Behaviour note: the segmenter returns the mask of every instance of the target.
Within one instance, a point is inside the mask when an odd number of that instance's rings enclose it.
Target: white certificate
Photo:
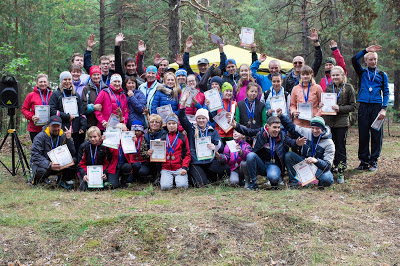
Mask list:
[[[230,119],[229,122],[226,116],[228,112],[226,110],[222,109],[221,112],[216,115],[213,119],[224,131],[226,133],[232,129],[232,125],[230,123]]]
[[[109,119],[108,122],[107,127],[112,126],[110,127],[115,127],[116,125],[120,123],[120,121],[119,116],[115,114],[111,114]]]
[[[196,88],[188,87],[186,87],[183,91],[181,95],[185,95],[187,91],[188,92],[189,91],[190,93],[186,101],[186,107],[191,107],[193,100],[194,96],[195,98],[196,96],[199,92]],[[182,97],[181,98],[182,100]],[[181,101],[180,102],[181,104]]]
[[[378,115],[372,124],[371,127],[372,128],[379,131],[381,128],[385,120],[386,119],[382,119],[378,120],[379,114]]]
[[[305,103],[298,103],[297,106],[297,111],[300,112],[298,119],[302,119],[311,121],[313,117],[312,104],[311,102],[307,102]]]
[[[197,138],[195,140],[195,146],[197,158],[200,162],[200,160],[205,160],[212,159],[213,157],[213,151],[207,147],[207,144],[211,143],[211,137],[209,136],[205,137]]]
[[[316,166],[313,164],[308,164],[304,159],[303,161],[293,166],[297,174],[296,177],[301,183],[302,186],[304,186],[310,183],[315,180],[316,180],[315,174],[316,170]]]
[[[276,110],[281,109],[282,109],[282,113],[283,115],[287,115],[286,100],[284,95],[278,95],[280,96],[275,96],[270,98],[270,101],[271,109],[274,110],[273,115],[275,116],[277,115]],[[266,111],[268,111],[267,109]]]
[[[241,28],[240,41],[240,46],[249,47],[254,41],[254,34],[255,30],[251,28],[243,27]]]
[[[237,142],[236,144],[235,140],[229,140],[231,141],[226,141],[226,145],[228,145],[230,152],[235,153],[233,152],[238,152],[239,150],[237,148]]]
[[[103,188],[104,186],[102,177],[103,175],[103,165],[90,165],[88,166],[87,166],[88,186],[88,188]]]
[[[220,92],[216,89],[211,89],[205,92],[204,93],[205,97],[210,103],[208,107],[210,112],[212,112],[223,108],[222,100],[220,94]]]
[[[336,115],[337,113],[336,111],[332,109],[333,104],[334,105],[337,105],[337,94],[335,93],[322,93],[321,96],[321,101],[323,104],[323,106],[321,110],[321,115]]]
[[[59,169],[63,169],[68,167],[74,165],[73,159],[67,145],[65,144],[64,144],[48,152],[48,155],[53,164],[58,164],[62,167]]]
[[[103,141],[103,145],[110,148],[114,149],[118,149],[119,147],[120,142],[121,138],[121,132],[122,132],[121,128],[115,127],[107,127],[105,133],[104,131],[104,136],[107,138]]]
[[[50,117],[50,106],[48,105],[35,105],[35,116],[36,116],[40,119],[34,124],[37,126],[41,126],[47,124],[48,121]]]
[[[71,115],[74,117],[78,117],[79,115],[78,111],[77,98],[76,96],[72,96],[70,97],[66,97],[62,98],[62,101],[64,113],[66,113]]]
[[[137,151],[135,144],[135,143],[132,139],[135,133],[134,131],[122,131],[121,134],[121,145],[124,153],[127,154],[132,153],[136,153]]]
[[[186,116],[190,123],[194,124],[196,122],[195,117],[195,115],[190,115],[186,114]]]
[[[173,112],[172,108],[170,104],[167,105],[155,108],[157,109],[157,114],[161,116],[163,122],[163,126],[167,125],[166,124],[166,119],[169,114],[173,113]]]
[[[222,38],[217,35],[210,33],[209,32],[209,37],[211,42],[215,44],[221,43],[219,44],[224,44],[223,40],[222,39]]]
[[[166,162],[166,141],[156,140],[150,140],[150,149],[154,150],[153,151],[153,153],[149,160],[152,162]]]

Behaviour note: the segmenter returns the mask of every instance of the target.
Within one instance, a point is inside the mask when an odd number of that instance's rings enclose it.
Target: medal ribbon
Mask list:
[[[207,137],[208,135],[208,127],[206,124],[206,130],[204,135],[203,132],[201,128],[199,126],[198,129],[199,127],[200,136],[203,137]]]
[[[42,95],[41,89],[38,89],[40,95],[43,105],[48,105],[49,91],[50,90],[46,89],[47,91],[46,99],[44,102],[44,99]]]
[[[95,165],[95,163],[97,151],[98,146],[96,144],[95,153],[94,151],[94,155],[93,157],[92,146],[90,143],[90,152],[92,165]]]
[[[177,132],[176,136],[172,144],[172,146],[169,139],[169,132],[167,135],[166,141],[167,153],[171,155],[172,156],[174,152],[177,145],[177,141],[179,136],[179,132]]]
[[[51,140],[52,147],[54,150],[57,146],[58,147],[60,136],[57,137],[57,139],[55,147],[52,139],[50,136]]]
[[[247,113],[249,120],[254,120],[255,112],[255,100],[249,109],[250,102],[249,104],[248,98],[245,99],[245,104],[247,109]]]
[[[340,94],[345,84],[343,84],[339,91],[337,95],[337,102],[338,102]]]
[[[273,160],[275,155],[275,142],[276,138],[273,138],[269,137],[270,151],[271,156],[271,160]]]
[[[120,144],[119,151],[119,157],[118,162],[119,164],[122,163],[123,154],[122,147]]]
[[[233,100],[230,100],[229,103],[228,110],[225,109],[225,105],[223,103],[223,107],[229,114],[231,107],[231,101]]]
[[[112,93],[117,103],[118,107],[121,107],[121,103],[120,102],[117,98],[115,94],[111,88],[110,89],[110,90]]]
[[[143,134],[139,139],[136,147],[137,153],[136,151],[136,156],[138,156],[140,148],[141,142],[143,138]]]
[[[234,155],[235,163],[237,163],[238,155],[239,157],[239,152],[234,152]],[[242,150],[243,142],[242,140],[242,143],[240,145],[241,150]]]
[[[315,146],[315,148],[314,150],[313,139],[311,141],[312,157],[314,157],[317,149],[317,147],[322,136],[322,134],[319,135],[321,136],[319,136]]]
[[[306,102],[308,102],[309,94],[311,84],[309,81],[308,86],[307,97],[304,92],[303,82],[302,85],[303,93],[305,101]]]
[[[294,72],[292,72],[292,76],[295,81],[296,86],[298,83],[299,85],[299,78],[294,76]]]
[[[371,80],[369,69],[367,67],[367,72],[369,83],[371,89],[372,87],[372,86],[376,77],[377,73],[376,69],[375,67],[373,79]]]
[[[326,75],[325,76],[325,81],[327,86],[331,84],[332,81],[331,79],[331,82],[328,82],[328,79]]]

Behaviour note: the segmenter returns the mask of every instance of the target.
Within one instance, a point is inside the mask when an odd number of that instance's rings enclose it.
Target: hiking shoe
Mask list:
[[[65,182],[66,184],[72,186],[74,184],[74,180],[69,180]]]
[[[278,184],[278,187],[284,187],[285,185],[284,181],[280,181]]]
[[[360,165],[356,168],[354,169],[360,171],[365,170],[369,170],[369,165],[367,164],[360,163]]]
[[[338,167],[334,167],[333,169],[332,167],[332,173],[338,173]]]
[[[339,184],[343,184],[344,182],[344,177],[343,173],[338,173],[337,176],[337,183]]]
[[[372,172],[378,171],[377,170],[378,166],[377,163],[372,163],[374,164],[371,164],[368,170]]]
[[[268,179],[265,183],[265,186],[269,188],[272,186],[269,180]]]
[[[69,189],[67,190],[71,189],[71,186],[67,184],[63,181],[60,181],[59,184],[62,188]]]
[[[246,188],[246,189],[256,191],[258,189],[258,185],[253,183],[250,183]]]

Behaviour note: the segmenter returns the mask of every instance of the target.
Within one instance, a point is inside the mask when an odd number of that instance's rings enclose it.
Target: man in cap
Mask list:
[[[325,60],[325,76],[321,79],[320,83],[320,87],[321,85],[323,91],[325,92],[328,85],[332,84],[332,82],[330,74],[331,69],[335,66],[341,66],[345,72],[346,76],[347,74],[347,70],[346,65],[344,59],[339,50],[337,46],[337,43],[333,40],[331,40],[330,45],[329,45],[332,51],[332,53],[333,57],[327,57]]]
[[[76,173],[75,166],[67,168],[61,169],[60,164],[52,163],[48,155],[48,152],[62,145],[66,144],[71,154],[75,154],[75,148],[70,129],[65,127],[63,132],[62,125],[62,119],[58,116],[55,115],[50,117],[47,127],[34,138],[31,150],[31,161],[30,161],[32,172],[30,180],[31,185],[35,185],[42,182],[50,183],[53,182],[47,178],[51,175],[57,175],[54,181],[58,183],[65,188],[70,188],[71,181],[75,178]]]

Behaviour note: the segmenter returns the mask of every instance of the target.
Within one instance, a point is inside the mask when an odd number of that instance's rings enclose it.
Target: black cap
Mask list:
[[[176,69],[172,67],[167,67],[164,72],[166,73],[169,72],[175,73],[176,71]]]
[[[53,116],[51,116],[48,122],[49,125],[57,124],[61,126],[62,125],[62,121],[60,117],[55,115]]]

